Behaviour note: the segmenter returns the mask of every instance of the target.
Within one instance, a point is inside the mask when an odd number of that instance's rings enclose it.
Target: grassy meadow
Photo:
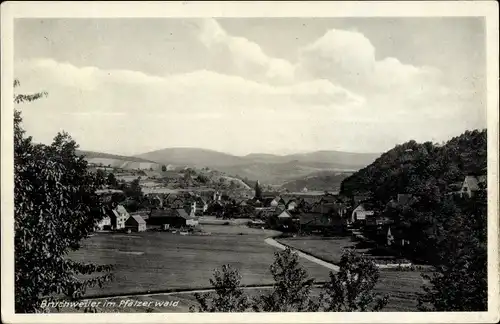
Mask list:
[[[421,287],[425,282],[421,275],[421,271],[398,271],[387,269],[380,269],[380,277],[376,287],[377,292],[389,295],[390,298],[387,310],[407,311],[416,310],[417,302],[417,293],[423,292]],[[333,237],[329,238],[315,237],[297,237],[293,238],[278,239],[279,242],[312,255],[318,258],[331,263],[338,264],[344,248],[353,248],[357,246],[359,242],[355,242],[349,237]],[[357,251],[361,253],[369,253],[369,249],[360,247]],[[378,257],[367,255],[377,262]]]
[[[116,307],[101,309],[108,312],[187,312],[190,306],[196,304],[193,293],[183,292],[159,293],[174,289],[197,289],[210,288],[209,280],[212,276],[213,270],[229,263],[240,271],[243,285],[268,285],[274,283],[268,268],[274,260],[274,253],[277,249],[264,243],[264,239],[279,233],[267,230],[249,228],[245,226],[211,225],[203,225],[203,230],[207,235],[182,235],[165,232],[147,232],[127,234],[109,233],[97,233],[85,241],[81,249],[72,254],[71,258],[99,264],[114,264],[114,280],[108,283],[102,288],[92,288],[87,291],[87,297],[131,295],[149,293],[149,296],[119,297],[111,297],[103,299],[118,303],[122,300],[153,301],[150,307]],[[419,272],[382,270],[376,291],[391,295],[386,311],[416,311],[416,294],[423,282]],[[339,263],[342,248],[356,244],[348,238],[324,239],[306,238],[279,239],[283,243],[289,245],[332,263]],[[313,278],[320,282],[328,279],[328,269],[305,259],[301,259],[302,264]],[[178,306],[154,305],[158,301],[179,301]],[[245,290],[250,296],[266,290],[265,288]],[[320,289],[314,288],[313,293],[317,295]]]
[[[81,249],[73,253],[70,258],[98,264],[115,264],[113,281],[106,284],[102,289],[94,288],[87,290],[88,296],[128,294],[160,291],[170,289],[207,288],[214,269],[226,264],[230,264],[239,270],[242,276],[242,284],[246,285],[273,284],[269,268],[274,259],[274,253],[277,249],[265,243],[263,239],[277,233],[272,231],[248,228],[244,226],[203,225],[203,230],[211,235],[188,235],[184,236],[167,232],[147,232],[127,234],[109,233],[98,233],[85,241]],[[304,259],[303,264],[312,276],[318,280],[326,280],[328,276],[328,269]]]

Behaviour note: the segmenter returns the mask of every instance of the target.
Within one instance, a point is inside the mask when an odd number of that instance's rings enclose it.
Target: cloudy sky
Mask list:
[[[341,150],[355,152],[381,152],[407,140],[442,142],[467,130],[486,127],[485,78],[485,45],[483,20],[478,18],[330,18],[130,19],[16,19],[15,24],[15,77],[21,81],[20,92],[46,90],[50,94],[47,98],[22,107],[25,128],[36,141],[49,143],[58,130],[66,130],[84,149],[120,154],[136,154],[167,147],[199,147],[240,155],[257,152],[282,154],[318,150]]]

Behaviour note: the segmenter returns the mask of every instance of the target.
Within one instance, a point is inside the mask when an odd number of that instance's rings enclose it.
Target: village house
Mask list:
[[[404,238],[402,230],[396,227],[391,226],[387,226],[386,238],[386,242],[387,246],[398,246],[403,247],[410,244],[410,241]]]
[[[475,192],[486,189],[487,183],[487,177],[483,175],[484,176],[476,176],[468,175],[470,176],[466,176],[464,180],[460,191],[462,197],[466,196],[470,198],[474,195]]]
[[[278,221],[284,223],[282,222],[290,221],[293,217],[287,210],[283,210],[282,212],[277,215]]]
[[[105,215],[109,217],[111,229],[115,230],[119,230],[125,228],[125,224],[126,220],[131,216],[129,214],[123,205],[117,205],[116,207],[112,208],[104,208],[104,211]]]
[[[105,216],[98,222],[97,223],[95,227],[95,230],[99,231],[106,230],[111,230],[111,219],[109,216]]]
[[[366,220],[367,217],[372,216],[375,214],[374,212],[367,203],[360,203],[352,212],[351,217],[349,220],[350,223],[355,224],[353,223],[358,223],[365,224]]]
[[[197,226],[198,224],[198,219],[189,215],[184,209],[169,209],[155,209],[151,210],[148,220],[148,224],[153,225],[169,225],[170,227],[174,227]]]
[[[126,220],[125,225],[125,229],[128,230],[135,232],[139,232],[146,231],[146,223],[144,219],[141,216],[137,215],[132,215]]]
[[[326,232],[342,232],[342,221],[340,217],[330,216],[318,213],[303,213],[299,215],[299,232],[311,232],[315,231]]]
[[[195,209],[195,215],[201,215],[205,214],[208,208],[208,204],[207,203],[203,198],[198,196],[196,199],[194,207]]]
[[[297,202],[295,198],[291,197],[284,197],[283,199],[285,203],[285,206],[286,210],[293,211],[297,206]]]

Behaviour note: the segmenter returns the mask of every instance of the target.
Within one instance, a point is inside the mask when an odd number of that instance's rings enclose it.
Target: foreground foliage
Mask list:
[[[313,296],[314,279],[309,277],[308,272],[299,264],[298,255],[288,248],[275,254],[275,260],[270,269],[275,282],[270,292],[262,294],[250,300],[245,295],[240,283],[241,278],[236,270],[228,266],[223,266],[221,270],[216,270],[210,282],[216,293],[195,294],[196,299],[200,306],[196,310],[193,306],[190,311],[211,312],[240,312],[252,310],[259,312],[306,312],[325,311],[329,312],[352,311],[380,311],[387,303],[388,298],[376,295],[373,291],[379,276],[378,270],[373,262],[351,251],[345,251],[342,257],[339,273],[330,272],[330,281],[321,286],[322,291],[319,296]]]
[[[346,250],[343,254],[339,263],[340,271],[337,273],[330,272],[330,281],[325,284],[325,292],[322,298],[325,311],[342,312],[365,311],[378,311],[385,307],[388,301],[388,296],[381,297],[374,292],[374,288],[379,278],[379,271],[375,264],[371,261],[362,257],[351,250]]]
[[[221,270],[218,269],[214,271],[214,279],[210,279],[210,284],[215,288],[215,296],[209,293],[201,294],[195,292],[195,297],[199,304],[198,311],[203,312],[244,312],[249,306],[248,299],[241,288],[241,277],[237,270],[228,265],[224,265]],[[190,311],[196,311],[193,306]]]
[[[26,137],[22,125],[21,113],[16,110],[14,120],[14,202],[15,236],[15,312],[27,313],[44,311],[40,307],[42,299],[52,299],[61,294],[74,298],[80,297],[87,287],[100,285],[111,278],[111,267],[75,262],[65,258],[68,252],[79,248],[79,242],[92,232],[96,223],[99,219],[99,201],[95,193],[105,180],[87,171],[87,163],[75,154],[76,144],[67,133],[58,133],[50,146],[32,143],[32,137]],[[18,104],[39,99],[47,94],[41,93],[30,95],[16,95],[13,101]],[[96,272],[103,272],[100,276],[84,280],[78,280],[77,275],[89,275]],[[15,87],[20,84],[16,80]]]

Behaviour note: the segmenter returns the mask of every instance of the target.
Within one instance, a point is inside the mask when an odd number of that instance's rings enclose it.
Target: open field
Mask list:
[[[101,264],[113,264],[115,279],[100,289],[89,289],[86,295],[113,295],[186,288],[209,288],[209,280],[212,276],[213,270],[225,264],[230,264],[239,269],[242,276],[242,285],[269,284],[273,282],[268,269],[274,259],[274,253],[277,249],[264,243],[264,239],[276,232],[247,228],[243,226],[228,226],[204,225],[203,230],[212,234],[207,236],[193,235],[183,236],[166,232],[146,232],[129,234],[99,233],[86,240],[82,248],[70,255],[74,259]],[[326,280],[329,270],[305,259],[302,263],[316,280]]]
[[[269,285],[274,283],[268,269],[274,258],[274,252],[279,250],[263,242],[266,238],[279,233],[268,230],[256,229],[239,226],[203,225],[203,230],[211,235],[193,235],[183,236],[166,232],[148,232],[128,234],[100,233],[86,240],[82,249],[74,253],[71,258],[101,264],[114,264],[115,279],[100,289],[91,289],[87,291],[87,297],[111,296],[100,301],[114,301],[119,305],[121,300],[152,301],[150,307],[110,307],[104,311],[133,312],[186,312],[195,300],[192,292],[164,292],[174,289],[203,289],[210,288],[209,281],[214,269],[229,263],[241,271],[243,285]],[[391,296],[386,311],[416,311],[416,295],[423,282],[419,272],[382,271],[376,290]],[[350,242],[348,238],[325,240],[306,238],[294,239],[280,239],[285,243],[323,259],[338,263],[342,246]],[[302,258],[301,263],[313,278],[320,282],[328,280],[329,269]],[[178,306],[156,304],[157,301],[179,301]],[[248,295],[254,295],[266,288],[251,288],[246,290]],[[146,296],[124,297],[128,295],[141,294]],[[314,288],[314,294],[318,293],[320,289]]]
[[[203,225],[225,225],[223,224],[228,223],[231,225],[246,225],[252,219],[248,218],[228,219],[216,218],[216,216],[200,216],[199,219],[199,223]]]
[[[415,309],[417,302],[416,294],[423,291],[421,287],[425,282],[422,277],[420,271],[398,271],[381,269],[379,281],[375,289],[382,293],[390,295],[388,308],[391,310],[398,310],[402,311]],[[312,255],[323,260],[336,264],[339,263],[343,248],[354,247],[358,243],[353,241],[348,237],[334,237],[330,238],[310,237],[299,237],[295,238],[280,239],[277,241]],[[357,249],[358,252],[367,252],[367,249]]]

